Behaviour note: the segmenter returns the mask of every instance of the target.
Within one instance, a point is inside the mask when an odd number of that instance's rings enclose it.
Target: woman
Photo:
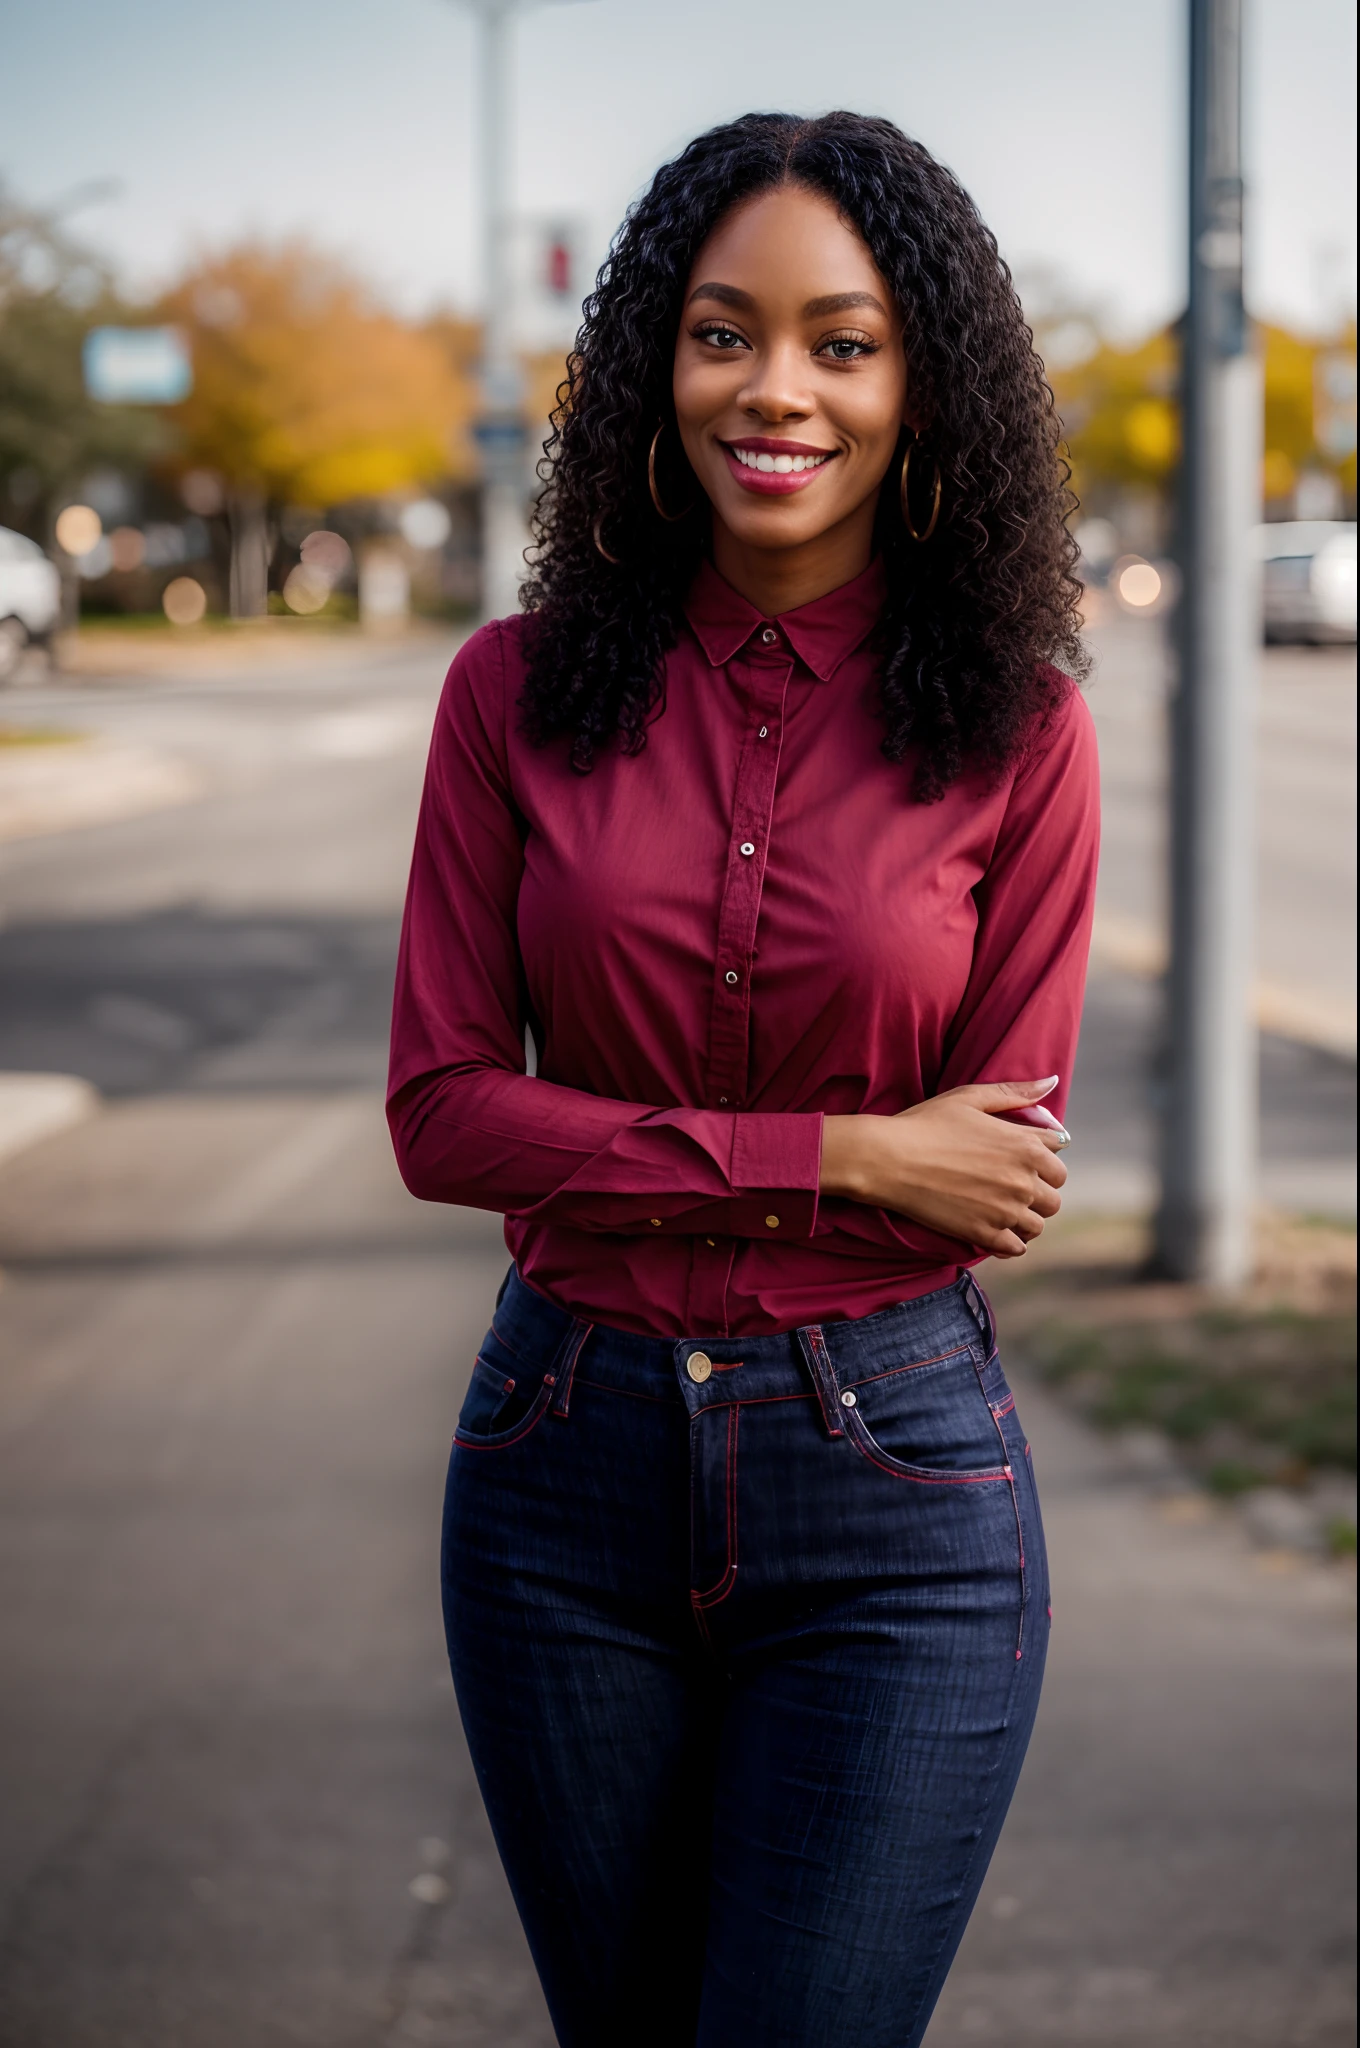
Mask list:
[[[1059,1207],[1061,1107],[1076,1041],[1096,860],[1096,768],[1088,714],[1054,657],[1078,666],[1077,595],[1052,400],[997,248],[954,178],[886,121],[753,115],[697,139],[633,207],[590,302],[550,448],[527,615],[484,628],[453,663],[434,734],[399,969],[390,1110],[402,1174],[418,1196],[505,1211],[513,1265],[473,1372],[450,1463],[442,1564],[451,1664],[478,1778],[562,2043],[899,2048],[920,2040],[985,1872],[1031,1731],[1047,1639],[1047,1572],[1032,1473],[972,1264],[1021,1254]]]

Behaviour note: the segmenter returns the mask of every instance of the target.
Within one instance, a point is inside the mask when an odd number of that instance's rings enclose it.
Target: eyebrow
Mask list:
[[[872,308],[887,317],[887,310],[878,298],[867,292],[848,292],[819,297],[806,302],[802,310],[804,318],[818,318],[862,308]],[[710,280],[698,286],[691,294],[688,303],[705,298],[743,310],[754,310],[755,304],[753,297],[739,288]]]

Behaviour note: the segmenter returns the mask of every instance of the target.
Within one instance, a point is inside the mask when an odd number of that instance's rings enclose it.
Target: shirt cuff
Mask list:
[[[822,1150],[822,1113],[740,1113],[735,1116],[730,1175],[730,1184],[745,1226],[741,1234],[789,1237],[811,1237],[816,1225]],[[777,1222],[767,1222],[765,1210],[757,1217],[761,1204]],[[748,1221],[744,1214],[749,1203],[752,1214]]]

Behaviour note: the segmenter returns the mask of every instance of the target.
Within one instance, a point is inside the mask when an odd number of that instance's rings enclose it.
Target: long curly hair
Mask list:
[[[662,482],[667,504],[698,501],[690,516],[669,524],[657,517],[647,486],[648,449],[661,422],[665,450],[679,450],[670,383],[684,287],[700,246],[729,209],[767,190],[791,183],[828,198],[860,234],[895,296],[923,421],[921,474],[937,459],[945,483],[938,526],[926,544],[913,543],[902,522],[895,462],[883,483],[875,530],[890,592],[877,639],[883,753],[909,763],[914,796],[933,801],[966,770],[994,777],[1014,761],[1067,686],[1052,663],[1083,673],[1075,544],[1065,524],[1073,505],[1052,394],[998,244],[955,177],[889,121],[836,111],[817,118],[754,113],[708,131],[662,168],[628,213],[589,299],[543,454],[529,580],[525,583],[527,681],[520,705],[526,732],[539,744],[566,737],[573,763],[584,772],[606,744],[637,753],[662,703],[665,656],[680,634],[683,600],[708,541],[707,504],[683,455],[672,451]]]

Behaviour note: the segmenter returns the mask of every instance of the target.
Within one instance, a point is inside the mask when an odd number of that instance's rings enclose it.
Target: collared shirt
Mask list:
[[[869,1313],[947,1283],[978,1251],[893,1213],[818,1195],[822,1115],[896,1112],[962,1082],[1062,1076],[1050,1101],[1061,1115],[1077,1039],[1095,884],[1098,802],[1093,724],[1076,688],[999,783],[971,773],[934,804],[912,800],[910,758],[894,765],[881,755],[872,638],[885,593],[878,563],[848,585],[790,613],[764,617],[706,565],[695,580],[680,641],[666,658],[664,704],[639,755],[604,751],[589,775],[572,770],[564,744],[533,747],[518,729],[524,674],[521,620],[498,621],[471,637],[451,667],[435,725],[413,863],[396,987],[389,1115],[402,1175],[418,1196],[505,1212],[507,1243],[530,1285],[580,1317],[659,1337],[760,1334]],[[526,1072],[526,1026],[536,1051],[536,1073]]]

